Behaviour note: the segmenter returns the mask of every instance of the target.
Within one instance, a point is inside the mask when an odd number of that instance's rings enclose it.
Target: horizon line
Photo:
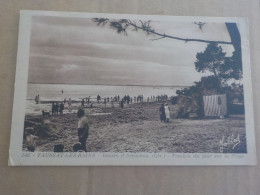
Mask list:
[[[26,82],[29,84],[51,84],[66,85],[95,85],[110,86],[139,86],[154,87],[189,87],[189,85],[174,85],[176,86],[170,85],[132,85],[128,84],[124,85],[117,84],[119,85],[107,84],[82,84],[74,83],[76,84],[60,83],[42,83]]]

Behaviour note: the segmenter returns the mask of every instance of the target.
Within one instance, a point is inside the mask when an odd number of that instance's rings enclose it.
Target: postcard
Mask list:
[[[21,11],[20,16],[18,49],[9,157],[9,166],[136,166],[189,165],[256,165],[254,126],[248,27],[246,18],[196,17],[89,13],[36,11]]]

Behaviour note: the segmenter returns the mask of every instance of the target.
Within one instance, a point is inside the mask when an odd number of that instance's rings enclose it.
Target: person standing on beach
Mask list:
[[[52,115],[54,115],[55,107],[54,102],[52,102]]]
[[[79,109],[77,113],[78,118],[79,116],[78,127],[78,139],[81,144],[83,149],[86,153],[87,150],[86,149],[86,142],[88,137],[89,131],[89,127],[87,118],[85,117],[85,113],[83,109]]]
[[[104,98],[104,103],[106,108],[106,105],[107,101],[106,100],[108,99]]]
[[[165,104],[164,111],[165,109],[165,113],[166,121],[168,124],[170,117],[170,109],[168,105],[169,104]]]
[[[57,116],[58,115],[59,107],[59,105],[57,101],[54,106],[54,112]]]
[[[62,115],[63,114],[64,106],[63,102],[61,102],[59,108],[60,115]]]
[[[72,103],[71,98],[69,98],[68,103],[68,110],[70,114],[71,112],[72,107],[71,109],[72,106]]]
[[[81,107],[84,107],[84,102],[85,104],[84,97],[81,102]]]
[[[35,103],[38,104],[39,104],[39,93],[35,98]]]
[[[122,99],[120,103],[121,108],[124,108],[124,101]]]
[[[109,102],[111,102],[111,107],[114,108],[114,100],[113,99]]]
[[[98,103],[100,103],[101,97],[102,96],[98,95],[97,98]]]
[[[166,120],[165,112],[165,108],[164,104],[162,104],[159,110],[160,112],[160,118],[161,122],[165,122]]]

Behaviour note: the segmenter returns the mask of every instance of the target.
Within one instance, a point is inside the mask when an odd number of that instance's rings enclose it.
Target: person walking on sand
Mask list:
[[[160,112],[160,118],[161,122],[166,122],[165,109],[165,108],[164,104],[162,104],[159,110]]]
[[[169,104],[165,104],[164,111],[165,109],[165,113],[166,121],[168,124],[170,117],[170,109],[168,105]]]
[[[77,113],[78,118],[79,116],[78,127],[78,139],[81,144],[83,149],[86,153],[87,150],[86,149],[86,142],[88,137],[89,131],[89,127],[87,118],[85,117],[85,113],[83,109],[80,108]]]

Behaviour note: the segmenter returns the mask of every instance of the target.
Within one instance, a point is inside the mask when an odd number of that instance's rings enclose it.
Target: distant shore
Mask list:
[[[246,145],[245,124],[244,115],[233,115],[229,118],[221,119],[174,119],[175,105],[169,104],[172,113],[172,117],[169,123],[164,123],[160,122],[159,113],[159,108],[162,102],[145,102],[143,103],[130,104],[121,109],[117,104],[115,108],[101,104],[95,104],[94,109],[84,108],[90,126],[89,135],[87,142],[87,148],[88,152],[156,152],[179,153],[217,153],[221,152],[228,153],[247,153]],[[39,137],[35,151],[48,152],[52,152],[55,144],[64,144],[64,152],[72,152],[72,145],[78,141],[77,132],[77,125],[78,119],[75,112],[80,105],[75,103],[73,113],[53,116],[29,115],[25,115],[25,127],[30,126],[34,126],[36,135]],[[234,142],[226,144],[231,138],[235,140]],[[22,149],[26,150],[25,142]],[[236,139],[239,139],[235,144]]]

